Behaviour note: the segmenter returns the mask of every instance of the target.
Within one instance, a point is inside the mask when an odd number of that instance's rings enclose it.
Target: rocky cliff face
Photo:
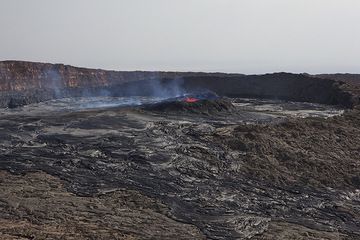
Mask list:
[[[13,107],[60,97],[81,96],[85,93],[92,95],[108,94],[114,96],[134,94],[139,95],[148,95],[155,94],[154,87],[170,87],[174,78],[182,78],[181,87],[189,91],[196,89],[208,89],[226,96],[272,98],[296,101],[303,101],[330,104],[338,104],[351,108],[359,102],[359,91],[354,93],[347,83],[326,79],[322,79],[306,75],[298,74],[281,73],[261,75],[252,75],[209,73],[150,72],[142,72],[108,71],[96,69],[79,68],[66,65],[12,61],[0,62],[0,107]]]
[[[197,76],[195,77],[186,77],[186,83],[187,88],[194,88],[205,87],[222,95],[240,97],[268,98],[304,102],[310,102],[344,106],[348,107],[352,107],[358,103],[358,98],[356,94],[352,92],[352,88],[345,83],[333,80],[325,79],[315,78],[300,74],[280,73],[273,74],[238,76],[209,76],[202,78]]]
[[[61,64],[38,63],[17,61],[5,61],[0,63],[0,91],[22,91],[32,89],[57,89],[83,87],[90,87],[107,86],[127,82],[134,80],[141,80],[156,77],[159,73],[151,72],[123,72],[109,71],[94,69],[79,68]]]

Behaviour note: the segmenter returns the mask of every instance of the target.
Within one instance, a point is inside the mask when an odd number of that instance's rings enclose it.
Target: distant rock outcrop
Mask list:
[[[316,77],[321,78],[330,79],[338,81],[341,81],[353,84],[354,85],[359,85],[360,87],[360,74],[341,73],[340,73],[335,73],[337,74],[323,74],[313,75]]]

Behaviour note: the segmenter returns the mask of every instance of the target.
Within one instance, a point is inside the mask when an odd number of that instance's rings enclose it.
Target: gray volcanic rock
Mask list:
[[[291,119],[277,123],[263,124],[212,124],[193,114],[186,121],[168,118],[167,114],[155,114],[129,109],[108,109],[58,114],[26,115],[4,115],[0,122],[0,168],[18,176],[1,175],[0,187],[7,193],[0,196],[0,219],[5,223],[0,226],[0,232],[14,238],[20,232],[23,237],[55,236],[51,219],[59,219],[61,226],[73,225],[69,236],[104,238],[110,235],[146,239],[158,238],[211,239],[303,239],[310,235],[314,239],[360,239],[360,210],[358,206],[360,182],[359,148],[360,136],[360,114],[358,110],[349,111],[343,116],[326,119]],[[61,179],[66,190],[58,187],[58,180],[46,187],[39,178],[49,178],[49,174]],[[43,206],[48,206],[48,210],[42,210],[30,202],[39,198]],[[28,173],[41,172],[47,174],[36,178]],[[35,193],[33,189],[49,189],[44,192]],[[66,194],[57,200],[58,194]],[[77,219],[83,219],[80,226]],[[20,175],[25,173],[25,181]]]
[[[113,190],[105,191],[96,197],[80,197],[67,191],[64,186],[64,181],[44,173],[29,173],[24,176],[16,176],[0,170],[0,199],[2,200],[0,224],[0,239],[34,238],[39,239],[134,239],[141,238],[164,239],[201,239],[205,238],[196,227],[173,220],[166,216],[168,208],[160,202],[145,196],[136,191],[122,190]]]
[[[343,106],[351,108],[359,103],[359,93],[355,87],[343,82],[332,80],[312,77],[304,74],[278,73],[273,74],[257,75],[227,76],[189,76],[184,78],[184,87],[187,89],[206,88],[220,95],[231,97],[239,97],[260,98],[277,99],[302,102],[309,102]]]
[[[208,115],[224,113],[229,113],[235,109],[235,108],[230,99],[222,98],[221,99],[211,100],[201,100],[194,102],[188,102],[180,100],[178,101],[164,101],[159,103],[147,105],[141,108],[145,109],[143,110],[152,111],[166,113],[180,113],[186,114],[184,113],[203,114]]]
[[[338,74],[319,74],[314,76],[317,77],[327,79],[332,79],[337,81],[341,81],[350,83],[353,85],[360,85],[360,74],[341,73],[340,73],[336,73]]]

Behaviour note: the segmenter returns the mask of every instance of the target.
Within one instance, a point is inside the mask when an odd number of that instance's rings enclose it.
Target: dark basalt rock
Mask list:
[[[195,114],[188,115],[187,121],[177,121],[186,114],[182,110],[173,115],[176,119],[168,118],[167,112],[153,115],[151,111],[139,111],[132,109],[105,109],[60,114],[46,113],[39,115],[3,115],[0,122],[0,168],[17,176],[0,171],[0,234],[7,234],[9,239],[19,233],[29,238],[55,238],[61,229],[53,229],[56,225],[73,227],[65,234],[78,234],[78,238],[108,239],[111,234],[143,239],[255,239],[259,240],[286,239],[306,239],[311,235],[313,240],[334,239],[346,239],[355,240],[360,238],[359,173],[360,112],[352,109],[343,116],[326,119],[293,119],[271,124],[219,124],[201,121],[206,117]],[[217,101],[208,101],[195,106],[200,107]],[[67,189],[58,186],[62,183]],[[226,112],[226,116],[233,114]]]
[[[152,111],[166,113],[184,113],[203,114],[207,115],[232,112],[235,108],[229,99],[224,98],[220,98],[215,100],[199,100],[195,102],[177,101],[165,101],[160,103],[148,105],[144,106],[143,109],[148,111]]]
[[[41,102],[53,99],[55,98],[55,92],[51,90],[43,89],[37,89],[35,90],[28,90],[20,92],[13,91],[9,92],[0,92],[0,107],[3,108],[15,108],[27,105],[29,104]]]
[[[26,101],[23,97],[22,99],[11,98],[8,104],[8,108],[15,108],[26,105]]]

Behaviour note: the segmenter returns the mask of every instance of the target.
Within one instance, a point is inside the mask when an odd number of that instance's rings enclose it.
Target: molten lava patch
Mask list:
[[[184,99],[185,102],[190,103],[194,103],[198,101],[199,101],[199,99],[191,97],[188,97]]]

